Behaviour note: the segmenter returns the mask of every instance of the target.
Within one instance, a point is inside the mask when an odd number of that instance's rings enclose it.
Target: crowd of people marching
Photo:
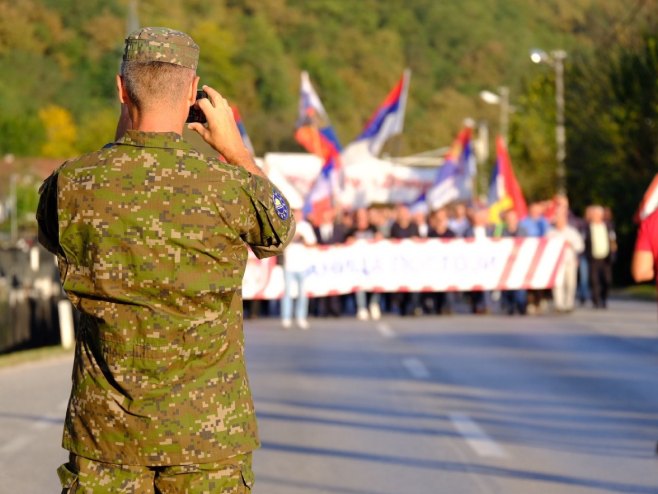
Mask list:
[[[590,205],[580,218],[571,211],[566,197],[558,196],[551,200],[534,202],[529,205],[527,217],[519,218],[514,209],[500,213],[458,202],[431,212],[401,204],[390,206],[377,206],[349,211],[325,210],[321,215],[304,219],[300,210],[294,212],[297,222],[297,235],[284,253],[283,262],[286,289],[280,307],[263,308],[263,302],[246,301],[247,316],[280,312],[283,326],[287,328],[295,323],[302,329],[309,328],[308,316],[321,317],[354,316],[361,320],[379,319],[383,312],[402,316],[464,312],[483,314],[494,312],[525,315],[553,311],[559,313],[570,313],[578,302],[581,306],[590,303],[597,309],[606,307],[616,249],[616,238],[610,210],[600,205]],[[513,237],[546,237],[562,237],[566,242],[565,269],[552,290],[511,290],[499,292],[377,293],[364,292],[307,299],[304,290],[304,276],[309,267],[303,253],[306,246],[340,244],[362,239],[458,238]],[[293,300],[292,293],[301,294]]]

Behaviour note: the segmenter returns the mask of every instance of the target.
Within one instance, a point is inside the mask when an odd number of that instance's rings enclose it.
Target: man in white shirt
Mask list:
[[[284,273],[285,285],[281,311],[283,328],[290,328],[292,324],[293,302],[293,289],[297,291],[295,314],[297,325],[302,329],[308,329],[309,325],[307,320],[308,308],[308,299],[305,291],[304,282],[311,264],[311,254],[307,247],[316,245],[317,241],[312,225],[303,219],[302,211],[297,209],[292,212],[297,223],[297,227],[294,238],[287,247],[284,253]]]
[[[555,214],[554,227],[546,234],[550,238],[560,238],[566,240],[566,247],[563,260],[563,268],[558,275],[555,285],[552,292],[553,296],[554,305],[557,312],[570,312],[574,309],[578,270],[578,256],[584,249],[584,241],[577,229],[568,224],[568,209],[559,209]]]

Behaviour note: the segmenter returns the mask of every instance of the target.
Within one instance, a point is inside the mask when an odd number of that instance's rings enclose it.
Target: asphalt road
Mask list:
[[[568,316],[466,316],[406,318],[389,317],[377,322],[358,322],[352,319],[312,320],[311,331],[281,330],[276,321],[263,319],[246,323],[248,363],[261,428],[262,448],[255,454],[256,494],[341,493],[345,494],[496,493],[515,494],[658,493],[658,380],[658,314],[653,304],[613,301],[608,311],[580,310]],[[55,469],[67,456],[59,446],[63,416],[69,389],[70,357],[0,369],[0,493],[59,493]]]

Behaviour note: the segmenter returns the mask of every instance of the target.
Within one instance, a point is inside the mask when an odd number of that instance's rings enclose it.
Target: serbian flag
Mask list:
[[[248,135],[240,114],[236,105],[232,105],[231,107],[235,121],[245,146],[250,152],[254,157],[255,155],[253,146]]]
[[[325,160],[340,153],[342,149],[325,110],[310,81],[308,73],[303,71],[301,76],[299,112],[295,135],[296,140],[311,153],[319,156]]]
[[[337,169],[338,155],[335,154],[328,157],[323,165],[319,174],[312,186],[305,200],[303,210],[304,215],[308,217],[319,217],[325,211],[333,207],[334,191],[337,186]]]
[[[656,174],[644,195],[636,214],[636,222],[641,222],[649,216],[656,210],[658,209],[658,174]]]
[[[434,184],[427,192],[426,196],[429,207],[434,211],[453,201],[460,200],[470,200],[472,196],[472,178],[475,173],[475,158],[472,141],[472,126],[469,122],[459,133],[445,157],[443,165],[439,169]]]
[[[520,187],[513,170],[508,151],[503,138],[498,136],[496,142],[497,158],[492,174],[488,195],[490,221],[495,224],[502,223],[501,213],[511,209],[515,210],[519,218],[524,218],[527,214],[527,206]]]
[[[373,155],[378,155],[387,140],[391,137],[401,133],[403,129],[410,77],[410,70],[406,69],[401,78],[370,118],[360,136],[356,139],[355,143],[363,142],[367,143],[368,150]]]

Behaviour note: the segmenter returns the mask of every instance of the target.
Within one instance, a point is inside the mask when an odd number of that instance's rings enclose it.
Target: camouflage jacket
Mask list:
[[[94,153],[66,162],[43,183],[37,216],[41,242],[58,257],[63,288],[80,313],[71,392],[62,446],[78,455],[105,462],[138,465],[164,465],[211,462],[252,450],[258,446],[257,427],[244,361],[241,286],[247,258],[247,243],[259,258],[280,254],[294,232],[294,221],[285,200],[267,179],[250,174],[244,169],[204,157],[176,134],[129,131],[124,138]]]

